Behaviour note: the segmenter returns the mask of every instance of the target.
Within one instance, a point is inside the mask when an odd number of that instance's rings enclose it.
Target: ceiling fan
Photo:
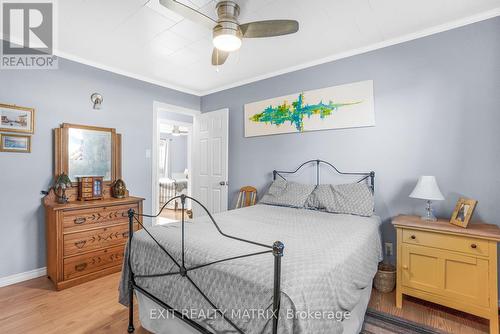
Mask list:
[[[173,125],[173,127],[171,133],[173,136],[177,136],[186,135],[190,132],[182,130],[181,130],[179,126],[177,125]]]
[[[212,65],[223,65],[231,52],[238,50],[241,46],[243,38],[255,38],[272,37],[296,33],[299,29],[299,23],[294,20],[275,20],[259,21],[242,24],[238,23],[238,17],[240,13],[240,7],[235,1],[219,1],[216,6],[216,9],[218,17],[217,21],[206,15],[176,0],[159,0],[160,4],[186,18],[197,23],[205,26],[213,31],[213,39],[214,49],[212,55]]]

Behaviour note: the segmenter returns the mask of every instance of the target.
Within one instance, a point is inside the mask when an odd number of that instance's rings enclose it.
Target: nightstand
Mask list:
[[[397,231],[397,273],[396,306],[401,309],[403,295],[408,295],[476,315],[490,320],[490,333],[498,334],[499,329],[498,314],[497,256],[497,244],[500,240],[500,228],[495,225],[480,223],[470,223],[466,229],[451,224],[446,220],[441,219],[435,222],[422,221],[419,217],[402,215],[391,220]]]

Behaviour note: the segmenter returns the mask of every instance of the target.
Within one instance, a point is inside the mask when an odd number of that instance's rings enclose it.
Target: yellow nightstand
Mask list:
[[[497,244],[500,240],[500,228],[495,225],[480,223],[470,223],[467,229],[452,225],[446,220],[439,220],[435,222],[426,222],[415,216],[405,216],[401,215],[391,220],[397,231],[397,270],[396,305],[398,309],[402,307],[403,294],[409,295],[479,316],[490,320],[490,333],[498,334],[499,329],[498,314],[497,256]]]

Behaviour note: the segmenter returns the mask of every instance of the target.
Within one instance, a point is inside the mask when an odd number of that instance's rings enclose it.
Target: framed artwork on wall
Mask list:
[[[35,119],[35,110],[32,108],[22,107],[14,105],[0,104],[0,131],[8,132],[27,133],[32,134],[34,133]]]
[[[369,80],[293,94],[256,102],[245,104],[244,109],[245,137],[249,137],[278,134],[321,130],[375,126],[373,87],[373,81]]]
[[[2,152],[31,153],[31,137],[27,135],[5,134],[0,134],[0,151]]]

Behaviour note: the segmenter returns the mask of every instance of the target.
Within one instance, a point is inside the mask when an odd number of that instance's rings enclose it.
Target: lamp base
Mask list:
[[[421,219],[425,221],[433,222],[437,221],[437,217],[433,214],[432,209],[432,205],[430,200],[427,200],[426,213],[425,215],[421,216]]]
[[[433,216],[433,215],[429,217],[430,216],[425,215],[420,217],[422,218],[421,219],[425,221],[431,222],[435,222],[437,221],[437,217]]]

